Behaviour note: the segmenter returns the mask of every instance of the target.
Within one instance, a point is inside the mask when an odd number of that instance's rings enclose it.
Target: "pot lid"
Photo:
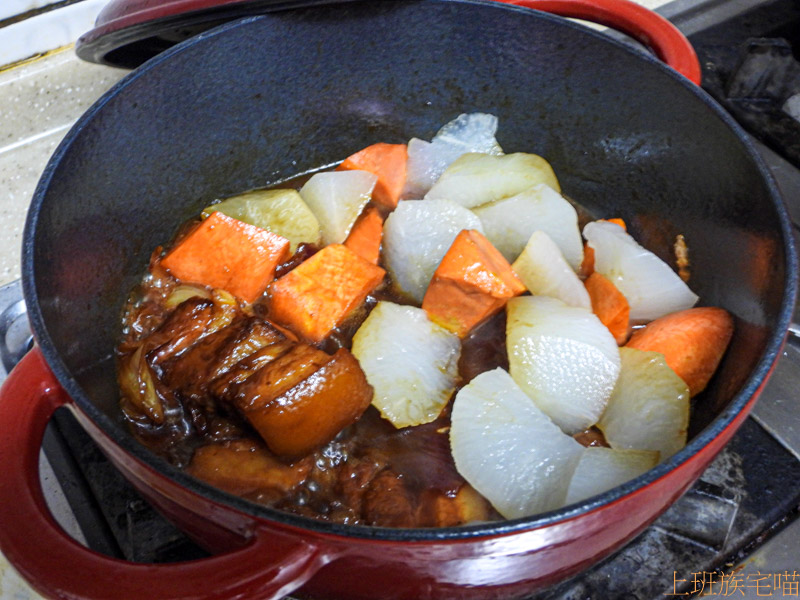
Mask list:
[[[172,46],[208,29],[237,18],[290,9],[345,2],[354,0],[111,0],[99,13],[94,28],[80,37],[76,45],[76,53],[83,60],[112,66],[132,69]]]
[[[112,0],[100,11],[94,28],[79,38],[76,47],[77,56],[87,61],[132,69],[172,46],[206,30],[237,18],[299,8],[348,3],[357,0]],[[562,16],[586,20],[615,29],[626,34],[652,50],[656,56],[695,83],[700,84],[701,69],[695,52],[688,40],[676,27],[663,17],[630,0],[496,0],[502,3],[540,10]]]

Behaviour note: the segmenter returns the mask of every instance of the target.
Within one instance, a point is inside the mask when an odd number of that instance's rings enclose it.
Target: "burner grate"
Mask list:
[[[690,36],[703,68],[703,87],[755,136],[794,164],[800,168],[800,4],[791,0],[774,0],[767,3],[757,5],[734,18]]]

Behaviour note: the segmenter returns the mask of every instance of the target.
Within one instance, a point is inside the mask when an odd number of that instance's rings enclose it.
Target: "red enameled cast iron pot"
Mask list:
[[[24,236],[22,279],[38,346],[10,376],[0,395],[0,550],[41,593],[50,598],[183,599],[274,598],[293,591],[312,598],[508,598],[526,595],[588,567],[636,535],[689,487],[745,419],[780,352],[795,298],[797,267],[787,215],[772,180],[740,129],[696,85],[654,59],[562,18],[495,2],[433,1],[359,2],[247,18],[204,33],[152,59],[113,88],[81,118],[52,157],[34,196]],[[735,316],[737,331],[720,370],[694,407],[690,442],[685,449],[638,479],[585,502],[531,518],[437,530],[399,530],[333,525],[277,512],[217,491],[168,465],[135,442],[120,419],[113,358],[123,300],[145,271],[151,249],[171,238],[178,226],[212,200],[334,163],[373,141],[403,142],[414,136],[429,139],[439,126],[463,112],[492,112],[500,117],[499,141],[506,151],[533,151],[550,159],[566,193],[600,217],[622,216],[637,239],[667,260],[676,234],[684,234],[692,256],[692,286],[705,304],[723,306]],[[37,477],[38,453],[45,424],[59,406],[71,411],[114,463],[144,496],[215,556],[196,562],[161,565],[130,564],[95,554],[67,538],[48,514]]]

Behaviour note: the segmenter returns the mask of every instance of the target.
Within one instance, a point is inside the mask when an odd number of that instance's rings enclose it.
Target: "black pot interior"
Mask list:
[[[413,136],[429,140],[441,125],[463,112],[487,111],[500,117],[499,141],[506,152],[531,151],[551,161],[566,193],[601,217],[623,217],[634,237],[669,261],[676,233],[685,235],[692,262],[691,286],[705,305],[723,306],[736,316],[737,332],[721,371],[697,403],[692,432],[701,431],[739,394],[755,370],[759,379],[776,354],[792,296],[786,219],[772,185],[739,132],[704,94],[658,63],[563,20],[519,8],[462,1],[358,2],[258,17],[213,30],[150,61],[112,90],[81,119],[55,154],[42,179],[31,208],[24,241],[24,285],[36,334],[50,364],[79,405],[125,446],[132,446],[118,411],[113,351],[120,335],[120,310],[129,292],[144,274],[152,248],[169,241],[179,226],[215,198],[266,185],[332,163],[375,141],[404,142]]]

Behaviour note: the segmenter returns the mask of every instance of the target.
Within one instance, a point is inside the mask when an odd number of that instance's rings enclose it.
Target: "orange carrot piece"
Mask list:
[[[361,257],[342,244],[331,244],[309,258],[287,274],[274,281],[270,287],[269,313],[270,319],[296,333],[299,337],[312,342],[320,342],[355,309],[362,304],[366,297],[383,279],[386,271]]]
[[[178,280],[224,289],[245,302],[252,303],[263,293],[274,277],[276,267],[289,257],[289,240],[273,233],[230,217],[220,212],[214,212],[187,235],[162,259],[161,264]]]
[[[525,288],[503,255],[477,230],[462,230],[457,236],[436,270],[424,297],[422,305],[430,319],[463,338],[476,326],[502,309],[509,299],[524,292]]]
[[[628,301],[612,282],[599,273],[595,272],[588,277],[584,283],[590,297],[593,312],[610,331],[619,345],[624,344],[628,337],[630,330],[629,318],[630,310]]]
[[[586,243],[584,243],[584,254],[580,269],[580,273],[584,278],[588,278],[594,272],[595,254],[594,249]]]
[[[363,170],[375,174],[378,178],[372,196],[373,202],[387,209],[392,210],[396,207],[405,184],[407,165],[407,146],[403,144],[397,144],[378,143],[367,147],[345,159],[336,170]]]
[[[368,207],[361,216],[357,219],[344,243],[344,245],[357,254],[372,263],[377,265],[379,260],[383,229],[383,219],[376,207]]]
[[[620,226],[623,230],[627,231],[627,227],[625,222],[623,219],[619,218],[612,218],[608,219],[604,219],[602,220],[607,221],[615,224]]]
[[[643,350],[660,352],[665,356],[667,364],[686,382],[692,396],[702,391],[715,371],[732,337],[734,326],[732,316],[724,309],[713,307],[700,307],[677,312],[656,319],[643,328],[634,332],[626,346]]]

